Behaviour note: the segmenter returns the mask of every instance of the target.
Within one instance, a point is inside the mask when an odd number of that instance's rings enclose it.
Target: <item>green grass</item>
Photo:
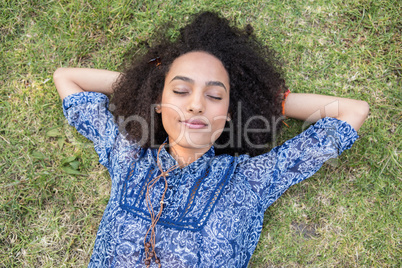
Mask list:
[[[88,67],[118,70],[124,54],[134,43],[146,40],[158,24],[168,21],[179,27],[186,23],[188,14],[207,9],[217,10],[240,25],[251,22],[259,37],[281,54],[287,71],[287,83],[294,92],[308,92],[341,96],[366,100],[372,108],[369,117],[359,132],[360,138],[353,147],[338,159],[326,165],[313,177],[289,190],[267,210],[262,236],[251,262],[252,267],[402,267],[401,224],[401,154],[402,45],[401,2],[397,1],[334,0],[302,1],[210,1],[12,1],[0,0],[0,196],[0,267],[81,267],[88,264],[98,225],[108,200],[110,181],[106,170],[98,162],[95,152],[88,143],[66,124],[52,79],[52,74],[57,67]],[[281,142],[301,131],[302,123],[288,119],[289,126],[280,137]]]

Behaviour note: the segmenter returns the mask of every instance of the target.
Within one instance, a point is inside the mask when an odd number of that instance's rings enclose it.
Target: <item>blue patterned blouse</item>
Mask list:
[[[348,123],[331,118],[324,118],[299,135],[265,154],[254,157],[243,155],[236,157],[225,155],[215,155],[213,147],[198,160],[183,168],[172,171],[168,177],[168,188],[165,198],[165,207],[156,228],[156,251],[163,267],[246,267],[260,237],[265,210],[291,186],[313,175],[327,159],[336,157],[344,150],[350,148],[358,136],[355,130]],[[63,102],[64,113],[70,124],[77,128],[79,132],[93,142],[101,164],[108,168],[112,181],[111,196],[101,221],[89,267],[144,267],[144,236],[150,225],[150,218],[145,201],[146,183],[161,173],[156,165],[157,150],[141,148],[133,142],[129,142],[119,130],[108,108],[108,98],[101,93],[85,92],[71,95],[65,98]],[[159,211],[159,201],[164,189],[164,184],[162,179],[154,187],[150,194],[153,201],[154,210]],[[159,156],[164,170],[178,163],[163,148]],[[151,267],[157,267],[153,261]]]

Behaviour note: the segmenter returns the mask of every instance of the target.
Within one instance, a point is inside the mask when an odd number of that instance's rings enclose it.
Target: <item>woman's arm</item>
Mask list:
[[[367,117],[369,111],[369,107],[368,103],[364,101],[344,98],[313,94],[292,93],[286,98],[285,107],[285,116],[311,122],[315,122],[324,117],[333,117],[348,123],[357,131],[361,126]]]
[[[61,99],[63,99],[69,95],[80,92],[87,91],[99,92],[104,94],[109,95],[113,93],[112,85],[119,77],[120,73],[106,70],[93,69],[77,68],[58,68],[55,72],[53,76],[56,87]]]

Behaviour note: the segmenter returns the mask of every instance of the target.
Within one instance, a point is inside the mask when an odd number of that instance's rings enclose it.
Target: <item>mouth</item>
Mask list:
[[[188,119],[190,120],[180,121],[180,122],[186,126],[191,129],[199,129],[204,128],[208,126],[208,124],[201,120],[197,119]]]

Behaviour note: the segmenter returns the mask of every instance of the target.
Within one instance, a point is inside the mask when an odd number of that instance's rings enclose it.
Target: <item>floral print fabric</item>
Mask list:
[[[323,118],[299,135],[265,154],[254,157],[243,155],[236,157],[225,155],[215,155],[213,147],[198,160],[183,168],[172,171],[167,178],[168,188],[165,198],[165,207],[156,228],[156,252],[161,261],[163,267],[246,267],[260,237],[265,210],[291,186],[313,175],[326,160],[337,157],[344,150],[350,148],[357,138],[357,132],[347,123],[333,118]],[[108,109],[108,98],[103,94],[91,92],[83,92],[68,96],[63,101],[64,113],[69,123],[83,135],[93,142],[101,164],[108,168],[112,182],[111,195],[99,227],[89,267],[144,267],[144,236],[150,224],[150,218],[145,201],[146,183],[161,173],[156,165],[157,157],[157,149],[143,149],[133,142],[128,141],[125,136],[119,129]],[[164,189],[164,183],[161,178],[150,193],[154,210],[159,211],[159,201]],[[177,163],[163,147],[159,156],[164,171]],[[158,267],[153,263],[150,267]]]

